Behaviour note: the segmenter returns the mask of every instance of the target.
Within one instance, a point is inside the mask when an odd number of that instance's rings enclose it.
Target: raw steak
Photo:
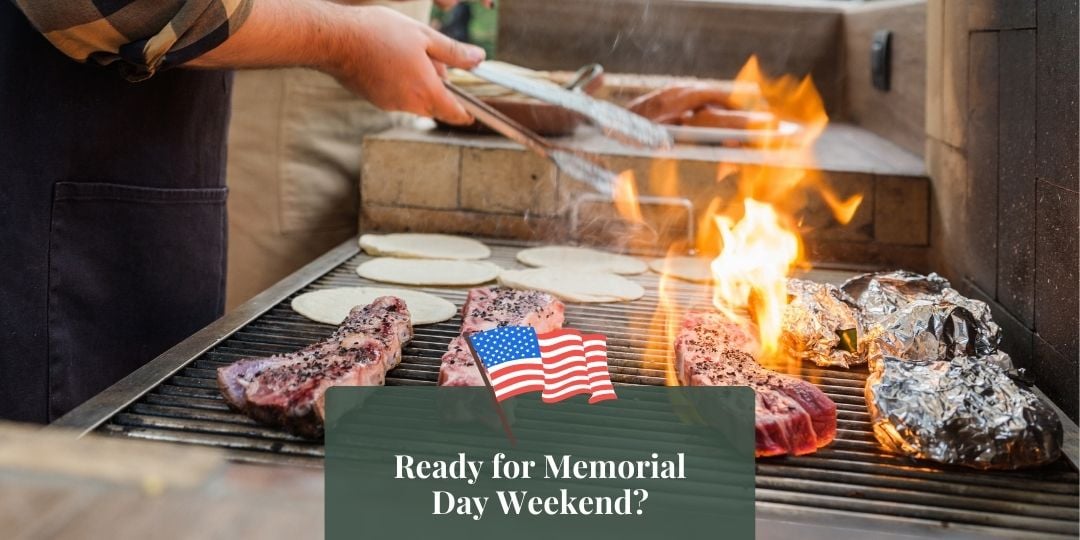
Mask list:
[[[243,359],[218,370],[218,385],[227,403],[235,409],[262,423],[282,427],[295,434],[308,437],[322,437],[324,423],[324,402],[326,390],[333,386],[377,386],[383,384],[386,372],[400,363],[402,346],[413,337],[410,313],[403,300],[383,295],[367,306],[356,306],[337,330],[328,338],[295,352],[258,358]]]
[[[757,340],[750,331],[717,312],[691,311],[685,318],[675,341],[676,371],[681,384],[689,386],[748,386],[756,391],[756,455],[760,457],[788,454],[800,455],[810,453],[830,443],[836,435],[836,405],[812,383],[766,370],[753,359],[759,348]]]
[[[451,341],[448,351],[443,355],[438,384],[442,386],[484,386],[483,380],[473,360],[464,337],[468,332],[481,331],[503,326],[533,326],[538,334],[561,328],[564,320],[565,305],[550,294],[532,290],[521,290],[499,287],[481,287],[470,290],[463,309],[462,333]]]

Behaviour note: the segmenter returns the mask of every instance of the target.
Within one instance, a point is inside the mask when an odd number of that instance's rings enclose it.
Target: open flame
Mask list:
[[[634,175],[632,170],[626,170],[619,174],[616,179],[613,188],[612,197],[616,210],[620,217],[632,223],[643,223],[644,220],[639,202],[639,198]]]
[[[774,370],[793,365],[778,348],[784,310],[787,304],[786,281],[793,270],[808,267],[804,257],[797,213],[805,207],[807,188],[818,192],[838,223],[850,223],[862,201],[862,196],[841,197],[824,182],[814,165],[813,145],[829,123],[822,100],[809,76],[769,78],[763,74],[756,58],[752,56],[736,77],[730,102],[741,109],[773,113],[778,120],[799,126],[795,134],[760,137],[753,144],[768,156],[762,164],[746,165],[721,164],[717,171],[716,193],[697,222],[694,245],[671,245],[659,286],[659,306],[650,325],[652,332],[664,332],[666,340],[650,343],[650,356],[662,362],[667,383],[677,385],[671,347],[684,312],[692,306],[683,286],[672,277],[671,260],[690,251],[708,259],[713,279],[713,306],[731,318],[757,330],[763,350],[759,361]],[[647,187],[652,192],[673,195],[686,192],[680,189],[674,162],[660,159],[654,163]],[[632,184],[621,178],[616,190],[621,215],[628,219],[641,218]]]
[[[784,309],[787,303],[786,280],[790,270],[800,258],[801,244],[798,233],[785,227],[772,205],[746,198],[743,218],[736,222],[724,216],[716,216],[715,221],[722,240],[722,249],[718,257],[712,261],[711,267],[714,278],[713,293],[713,305],[732,320],[746,320],[750,315],[756,323],[762,347],[762,359],[770,359],[777,351]]]

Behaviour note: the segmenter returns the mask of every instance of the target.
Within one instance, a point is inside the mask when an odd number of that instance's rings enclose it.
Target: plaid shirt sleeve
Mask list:
[[[125,77],[134,81],[147,79],[159,70],[182,64],[195,58],[218,46],[237,30],[249,14],[253,0],[13,0],[36,28],[63,53],[81,62],[91,61],[118,68]]]

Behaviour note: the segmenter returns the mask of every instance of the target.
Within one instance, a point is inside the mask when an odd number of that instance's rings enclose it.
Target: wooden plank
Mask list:
[[[998,229],[999,233],[997,291],[998,302],[1029,329],[1034,328],[1034,312],[1036,197],[1035,155],[1036,151],[1036,32],[1032,30],[1000,32],[999,37],[1000,72],[1010,74],[999,81],[1000,116],[998,150]]]
[[[977,32],[970,34],[967,130],[968,185],[967,202],[971,234],[967,238],[964,254],[967,267],[965,274],[992,297],[996,297],[997,282],[998,184],[998,116],[999,102],[998,87],[999,67],[998,34],[993,32]]]
[[[62,474],[89,479],[146,487],[148,482],[154,484],[149,488],[162,489],[169,487],[189,487],[204,481],[222,466],[224,458],[220,452],[206,448],[195,449],[129,441],[104,437],[89,437],[75,441],[76,433],[61,430],[45,432],[15,424],[0,422],[0,470],[15,469],[46,474]]]
[[[206,448],[155,443],[91,435],[77,440],[74,433],[0,423],[0,536],[13,539],[150,538],[319,538],[323,532],[324,488],[322,471],[238,465],[225,462],[221,452]]]

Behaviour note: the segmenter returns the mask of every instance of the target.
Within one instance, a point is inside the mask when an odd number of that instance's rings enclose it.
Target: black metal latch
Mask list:
[[[871,45],[871,60],[872,82],[874,87],[883,91],[889,91],[890,87],[891,55],[891,42],[892,32],[888,30],[879,30],[873,35],[873,39]]]

